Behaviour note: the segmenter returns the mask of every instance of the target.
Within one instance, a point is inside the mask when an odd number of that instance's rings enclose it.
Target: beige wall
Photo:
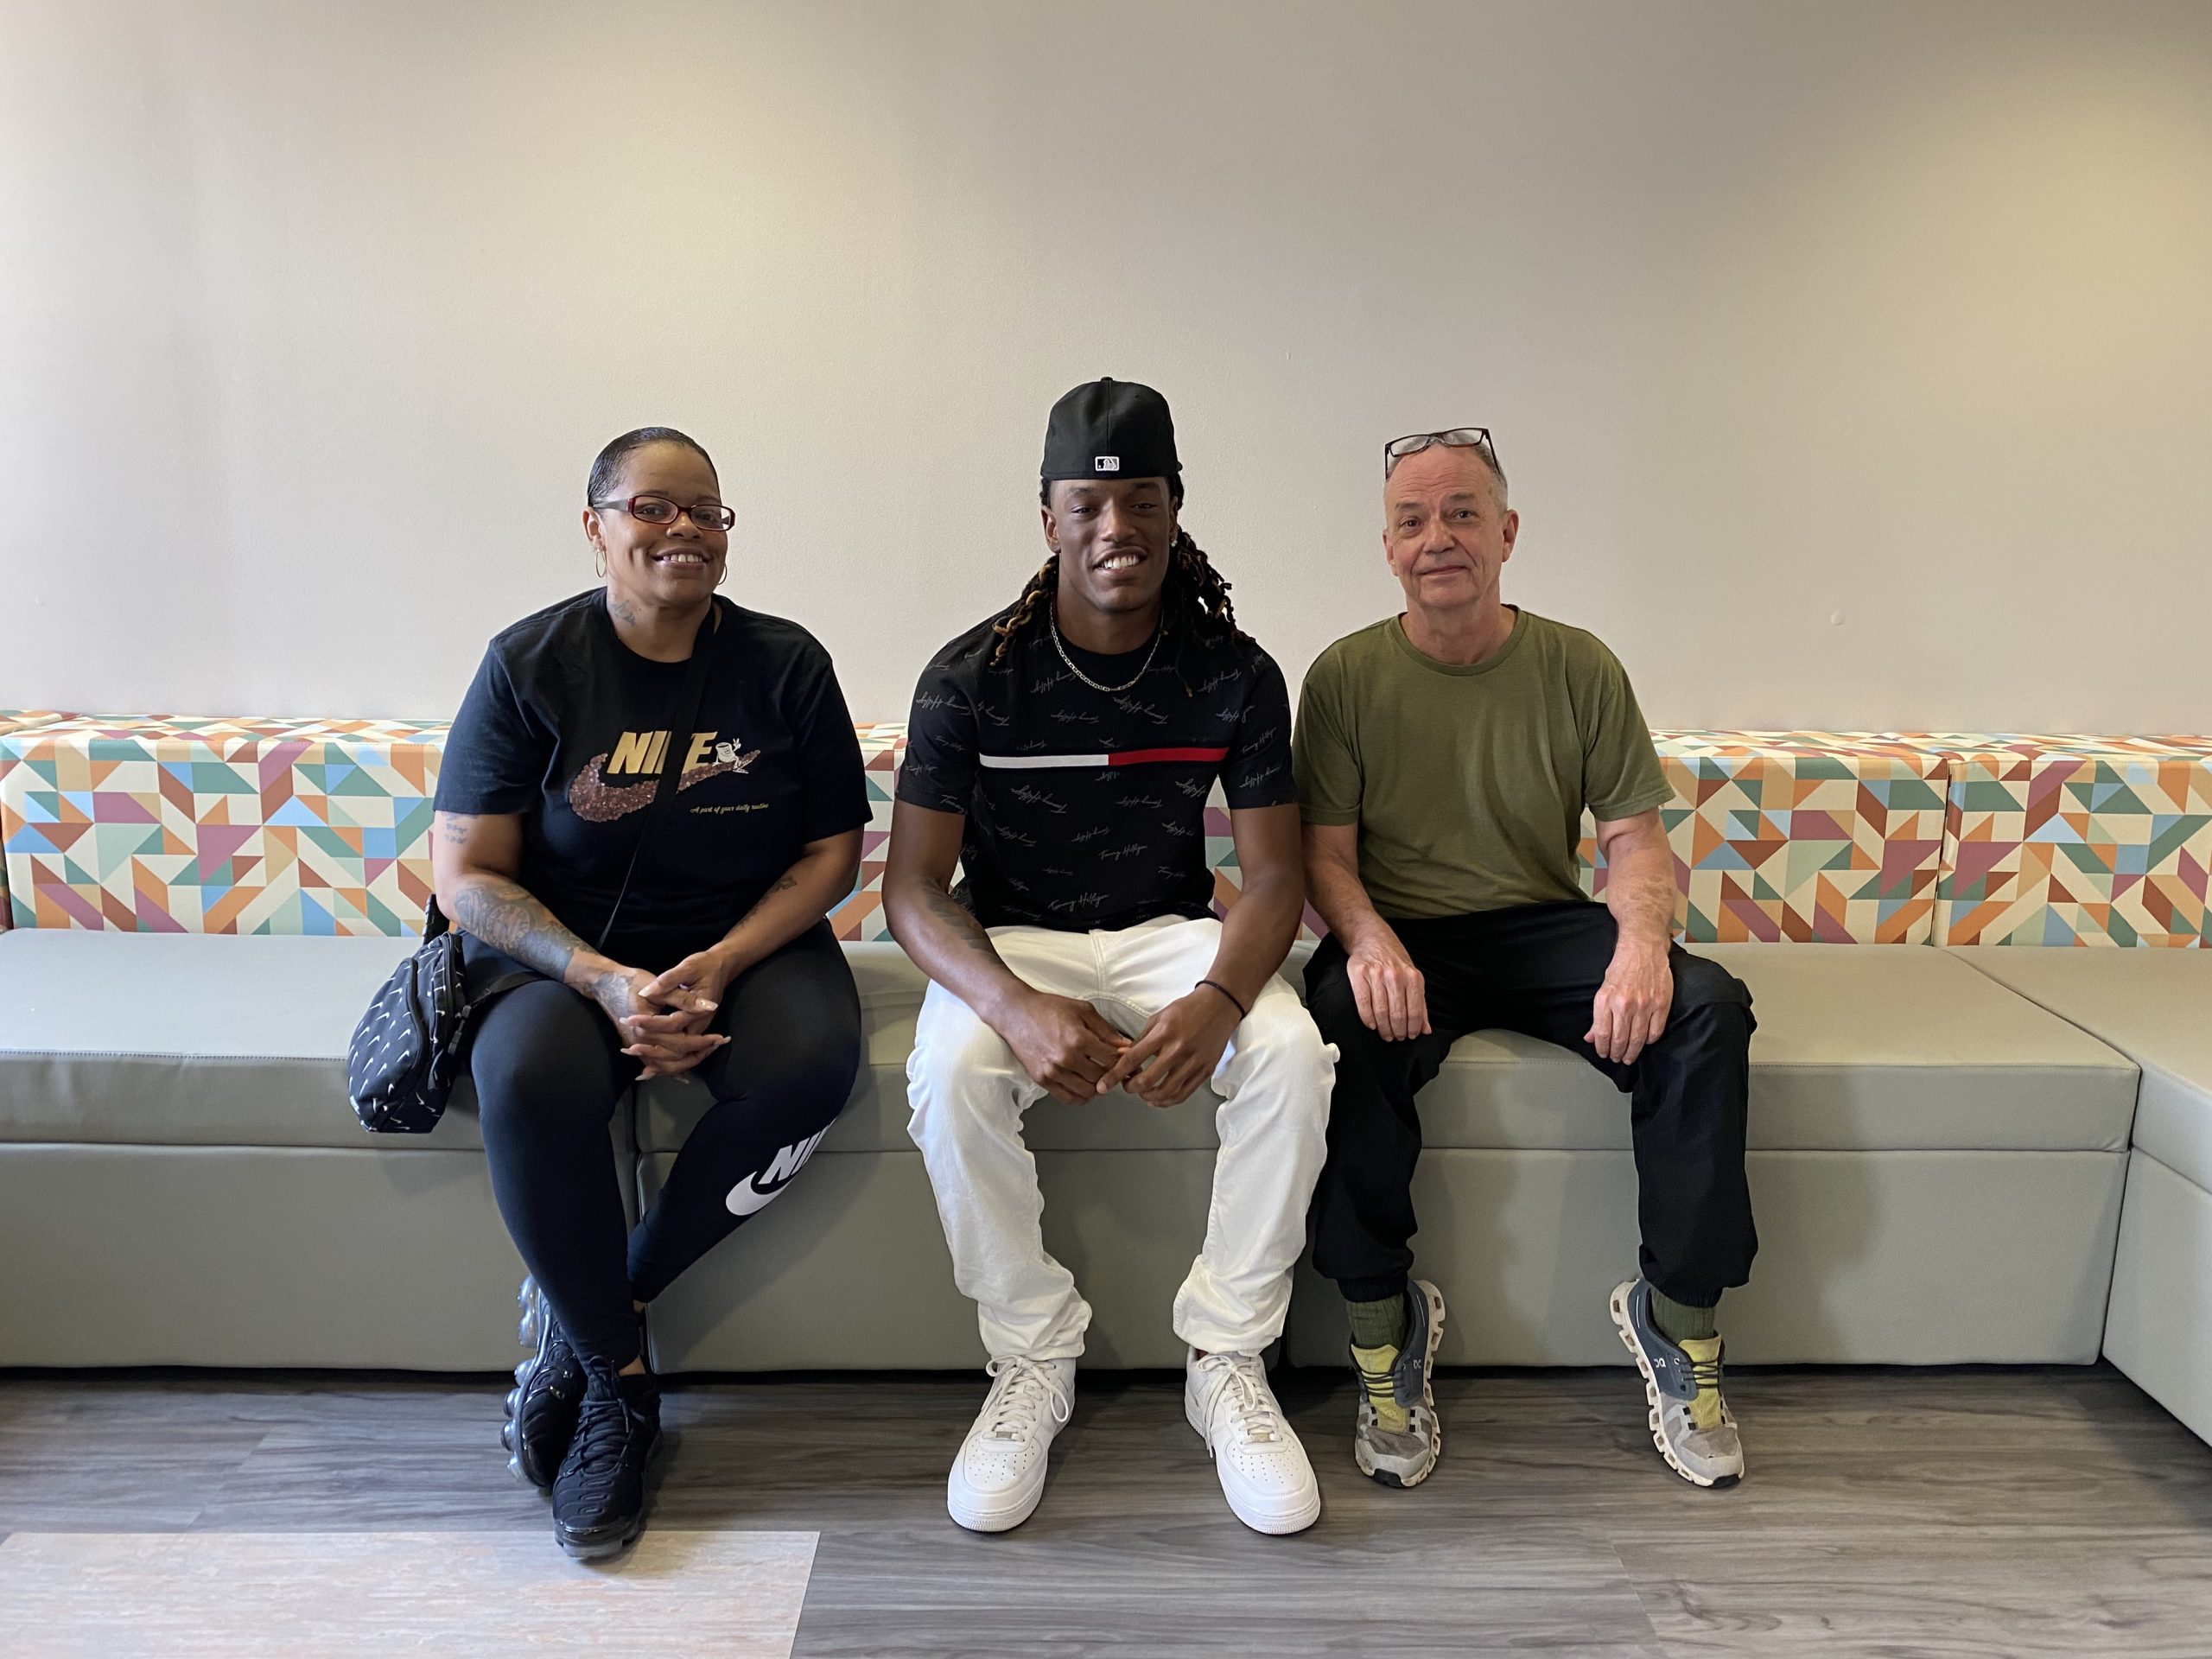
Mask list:
[[[1377,552],[1377,443],[1395,432],[1471,421],[1494,428],[1525,522],[1510,595],[1603,633],[1660,723],[2212,730],[2212,5],[1993,3],[731,4],[0,3],[0,705],[430,715],[449,711],[491,632],[590,579],[575,513],[588,457],[613,433],[650,420],[686,427],[715,452],[741,517],[733,593],[810,625],[833,649],[857,714],[896,718],[930,649],[1014,595],[1039,556],[1033,480],[1046,410],[1067,385],[1103,372],[1154,382],[1174,402],[1192,487],[1186,521],[1236,582],[1240,614],[1295,679],[1327,639],[1394,607]]]

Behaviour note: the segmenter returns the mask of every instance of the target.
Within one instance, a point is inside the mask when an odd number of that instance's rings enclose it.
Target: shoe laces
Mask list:
[[[632,1412],[619,1393],[593,1391],[587,1394],[569,1455],[584,1491],[598,1497],[604,1495],[617,1477],[635,1431]]]
[[[1684,1404],[1694,1426],[1701,1429],[1714,1427],[1724,1421],[1725,1404],[1722,1395],[1724,1367],[1723,1351],[1716,1342],[1710,1357],[1702,1357],[1685,1345],[1684,1352],[1690,1360],[1690,1370],[1696,1393]]]
[[[1393,1347],[1365,1351],[1355,1345],[1352,1350],[1352,1365],[1361,1386],[1363,1402],[1375,1414],[1377,1427],[1388,1433],[1405,1433],[1413,1427],[1412,1409],[1400,1403],[1396,1389],[1395,1371],[1402,1351]],[[1379,1369],[1371,1369],[1362,1357],[1362,1354],[1387,1354],[1389,1361]]]
[[[1392,1360],[1381,1370],[1371,1370],[1358,1358],[1359,1350],[1353,1350],[1353,1367],[1365,1394],[1370,1401],[1378,1404],[1385,1401],[1395,1403],[1395,1374],[1399,1350],[1389,1349],[1379,1351],[1389,1353]]]
[[[1197,1362],[1197,1370],[1205,1380],[1205,1414],[1210,1421],[1225,1395],[1228,1410],[1243,1441],[1247,1444],[1274,1444],[1284,1440],[1277,1408],[1257,1357],[1249,1354],[1211,1353]]]
[[[985,1406],[983,1429],[989,1437],[1002,1440],[1025,1440],[1033,1436],[1047,1411],[1056,1423],[1065,1424],[1071,1414],[1071,1403],[1049,1365],[1021,1356],[990,1360],[985,1371],[995,1380],[993,1391]]]

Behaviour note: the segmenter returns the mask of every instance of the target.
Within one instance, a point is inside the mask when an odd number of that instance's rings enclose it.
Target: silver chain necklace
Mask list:
[[[1101,693],[1118,694],[1134,688],[1149,670],[1164,632],[1164,618],[1160,626],[1156,626],[1150,650],[1135,676],[1121,685],[1106,685],[1089,677],[1072,660],[1058,633],[1055,610],[1048,610],[1048,623],[1054,645],[1064,664],[1071,674],[1087,686]]]

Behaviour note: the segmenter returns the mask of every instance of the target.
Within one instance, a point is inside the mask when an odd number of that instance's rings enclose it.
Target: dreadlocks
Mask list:
[[[1169,571],[1162,590],[1161,626],[1209,645],[1244,637],[1236,625],[1228,580],[1224,578],[1189,534],[1179,527],[1171,545]],[[1016,639],[1036,626],[1056,594],[1059,558],[1056,553],[1045,562],[1029,581],[1015,607],[993,630],[998,639],[988,661],[993,667],[1002,663]]]

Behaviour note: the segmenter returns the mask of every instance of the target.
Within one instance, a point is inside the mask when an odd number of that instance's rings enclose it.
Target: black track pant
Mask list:
[[[690,1134],[659,1195],[626,1239],[624,1204],[608,1136],[610,1118],[640,1069],[598,1005],[554,981],[539,977],[497,999],[480,1019],[468,1052],[495,1198],[517,1248],[577,1350],[620,1368],[639,1354],[639,1332],[632,1301],[650,1302],[683,1271],[779,1191],[848,1102],[861,1053],[858,995],[840,946],[824,922],[741,975],[724,992],[711,1027],[732,1039],[688,1074],[713,1103]],[[472,978],[484,955],[509,964],[470,940]]]
[[[1674,1002],[1663,1036],[1627,1067],[1604,1060],[1583,1040],[1618,934],[1611,912],[1599,903],[1570,901],[1391,925],[1425,979],[1431,1035],[1387,1043],[1360,1020],[1340,944],[1323,940],[1307,971],[1308,1006],[1325,1039],[1339,1049],[1328,1136],[1328,1159],[1313,1201],[1314,1264],[1353,1301],[1383,1300],[1402,1292],[1414,1259],[1408,1243],[1417,1227],[1409,1186],[1423,1141],[1414,1096],[1438,1072],[1450,1045],[1465,1033],[1490,1027],[1514,1030],[1578,1052],[1630,1096],[1644,1277],[1671,1299],[1692,1306],[1713,1306],[1725,1288],[1746,1283],[1757,1243],[1745,1172],[1749,1039],[1755,1026],[1748,988],[1717,964],[1673,947]]]

